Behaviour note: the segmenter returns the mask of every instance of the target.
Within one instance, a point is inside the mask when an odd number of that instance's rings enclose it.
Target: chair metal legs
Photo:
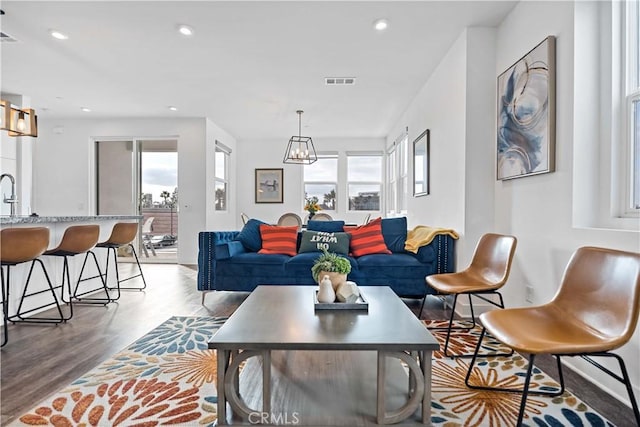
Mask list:
[[[73,312],[67,317],[63,314],[60,302],[55,292],[55,288],[52,284],[46,269],[41,259],[36,258],[32,262],[26,281],[23,293],[16,313],[7,319],[13,323],[23,322],[28,323],[62,323],[69,319]],[[40,306],[23,311],[23,305],[26,298],[46,292],[51,292],[53,299],[53,303],[56,306],[59,316],[54,318],[46,317],[32,317],[24,318],[23,316],[34,311],[50,306],[52,303],[45,304]],[[40,265],[44,274],[48,287],[42,290],[29,293],[29,284],[36,262]],[[7,284],[10,283],[10,265],[7,265]],[[8,285],[7,286],[7,298],[8,296]]]
[[[637,425],[640,425],[640,413],[623,359],[619,355],[608,352],[581,354],[555,354],[559,376],[560,390],[556,392],[533,391],[529,390],[530,382],[536,355],[530,354],[529,362],[524,385],[522,389],[515,389],[491,387],[474,385],[469,382],[478,353],[481,347],[486,330],[483,328],[465,379],[465,384],[470,388],[475,389],[505,392],[522,392],[522,397],[517,420],[516,425],[522,425],[526,404],[527,396],[530,394],[542,395],[552,397],[558,396],[563,394],[565,389],[564,379],[562,371],[561,356],[579,356],[586,360],[603,371],[624,384],[627,390],[633,409]],[[591,357],[613,357],[618,360],[622,374],[621,376],[613,372],[592,359]]]
[[[90,304],[105,305],[112,301],[106,284],[106,280],[101,270],[95,254],[92,250],[86,251],[86,254],[72,297],[76,301],[83,304]],[[102,286],[92,289],[79,292],[79,287],[81,282],[91,280],[99,277]],[[94,261],[98,274],[90,277],[82,278],[86,265],[90,255],[91,255]],[[106,298],[89,297],[79,298],[84,295],[98,291],[102,290],[106,293]]]
[[[447,335],[443,352],[445,356],[453,358],[458,357],[471,357],[475,354],[462,354],[458,355],[454,354],[450,354],[447,352],[452,331],[469,331],[476,327],[475,315],[473,307],[472,296],[475,296],[491,304],[500,308],[504,308],[503,296],[498,292],[492,290],[491,292],[477,293],[465,293],[468,297],[471,314],[471,320],[466,322],[471,322],[471,326],[466,326],[454,327],[453,325],[455,314],[455,309],[457,302],[458,296],[464,294],[454,294],[454,299],[448,325],[447,327],[429,327],[428,330],[447,330]],[[513,350],[508,353],[493,353],[489,356],[509,356],[513,354]],[[498,303],[484,296],[485,295],[496,295],[500,298]]]
[[[564,380],[561,364],[560,356],[556,355],[560,386],[560,390],[556,392],[533,391],[529,390],[531,376],[534,367],[535,355],[531,353],[524,384],[522,389],[516,389],[493,387],[473,385],[469,382],[478,353],[482,345],[482,341],[487,331],[483,328],[466,376],[465,381],[466,386],[472,389],[487,390],[501,392],[513,392],[522,393],[522,396],[516,426],[521,426],[526,406],[527,395],[532,394],[553,397],[559,396],[563,394],[565,389]]]
[[[3,332],[4,332],[2,344],[1,343],[0,347],[3,347],[8,341],[8,281],[5,289],[4,269],[0,268],[0,272],[2,283],[1,282],[2,288],[2,300],[3,322]]]
[[[627,390],[635,417],[637,425],[640,426],[640,411],[634,395],[632,387],[624,361],[621,356],[614,353],[606,352],[602,352],[600,353],[592,353],[584,355],[580,355],[582,358],[624,384]],[[590,357],[613,357],[618,360],[622,376],[618,375],[594,360]]]
[[[116,245],[102,246],[97,247],[104,247],[107,251],[107,258],[104,273],[100,270],[94,251],[88,251],[78,280],[74,294],[74,298],[79,301],[86,303],[101,304],[105,305],[111,302],[117,301],[121,295],[120,290],[144,290],[147,286],[136,251],[133,245],[130,242],[128,245],[133,253],[139,273],[124,279],[120,278],[117,255],[117,250],[120,246]],[[82,273],[90,253],[93,258],[98,270],[98,275],[82,279]],[[97,278],[101,278],[102,287],[78,293],[78,288],[81,282]],[[141,277],[143,282],[143,287],[123,287],[119,284],[137,277]],[[109,273],[111,258],[113,258],[116,280],[115,286],[108,286]],[[106,294],[106,298],[77,298],[80,296],[103,289]],[[109,291],[116,291],[114,297]]]
[[[146,284],[139,260],[133,244],[129,243],[128,245],[132,252],[136,261],[139,273],[124,279],[119,279],[119,274],[117,260],[117,254],[115,248],[109,248],[113,250],[117,282],[117,286],[119,290],[125,289],[126,290],[143,290],[146,288]],[[123,287],[119,284],[137,277],[141,277],[143,282],[143,287]],[[113,287],[109,289],[114,289]],[[108,258],[107,261],[108,264]]]

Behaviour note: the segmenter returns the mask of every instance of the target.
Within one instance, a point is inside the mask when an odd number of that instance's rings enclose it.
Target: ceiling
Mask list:
[[[465,26],[497,26],[515,5],[513,1],[323,1],[253,1],[2,1],[1,30],[18,41],[0,43],[2,93],[27,95],[40,118],[207,117],[237,138],[287,138],[298,133],[297,109],[302,109],[302,134],[314,137],[385,137]],[[326,86],[324,77],[356,77],[354,86]],[[380,17],[389,20],[389,28],[381,33],[373,29],[373,22]],[[178,33],[177,24],[189,24],[196,33],[188,38]],[[52,28],[69,35],[67,40],[55,40],[49,33]],[[92,112],[80,111],[87,106]]]

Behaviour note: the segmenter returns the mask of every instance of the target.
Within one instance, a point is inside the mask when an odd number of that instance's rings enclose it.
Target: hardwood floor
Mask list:
[[[10,325],[9,330],[9,342],[0,352],[0,365],[1,422],[4,426],[57,390],[67,385],[80,376],[125,347],[173,315],[192,316],[230,316],[246,297],[247,293],[223,292],[211,292],[206,295],[205,304],[201,306],[201,293],[196,290],[196,271],[192,267],[170,264],[145,264],[143,268],[148,287],[145,291],[124,291],[120,300],[105,307],[101,306],[74,305],[75,315],[67,324],[57,326],[31,325]],[[576,374],[566,369],[565,376],[568,390],[578,390],[579,397],[618,426],[635,425],[632,410]],[[428,298],[422,318],[442,319],[447,316],[438,298]],[[551,375],[555,375],[554,362],[549,359],[541,362],[540,367]],[[415,312],[419,311],[421,301],[405,300],[409,307]],[[122,275],[127,275],[133,264],[121,264]]]

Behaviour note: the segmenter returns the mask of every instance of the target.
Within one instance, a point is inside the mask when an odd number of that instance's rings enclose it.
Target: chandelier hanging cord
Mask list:
[[[301,137],[301,115],[302,115],[304,111],[302,110],[298,110],[296,111],[299,117],[299,135],[297,136]]]

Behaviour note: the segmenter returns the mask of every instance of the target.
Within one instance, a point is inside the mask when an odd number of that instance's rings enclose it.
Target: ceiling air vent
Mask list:
[[[355,77],[326,77],[325,80],[325,84],[328,85],[354,85],[356,80]]]
[[[18,40],[6,33],[2,32],[0,32],[0,42],[4,43],[5,42],[17,42]]]

